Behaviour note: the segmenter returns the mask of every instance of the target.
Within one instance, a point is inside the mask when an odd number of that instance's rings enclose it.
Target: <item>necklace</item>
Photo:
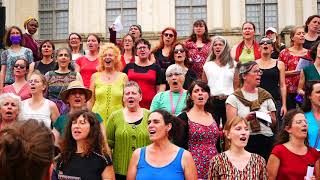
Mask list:
[[[250,48],[245,44],[243,45],[247,48],[246,49],[247,54],[251,54],[252,49],[253,45],[253,43]]]

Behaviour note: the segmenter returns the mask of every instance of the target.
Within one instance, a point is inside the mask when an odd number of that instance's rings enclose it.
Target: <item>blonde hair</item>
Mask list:
[[[243,118],[238,116],[236,116],[230,120],[227,121],[224,127],[224,132],[226,136],[226,133],[230,132],[231,128],[235,126],[241,122],[244,122],[248,127],[249,125],[246,119]],[[230,147],[231,141],[227,138],[225,138],[225,150],[228,150]]]
[[[119,71],[122,69],[122,65],[120,59],[120,50],[117,46],[112,43],[106,43],[100,47],[100,50],[98,56],[99,64],[98,71],[100,71],[100,72],[105,70],[104,60],[104,56],[106,56],[107,50],[112,49],[115,57],[114,62],[114,70]]]

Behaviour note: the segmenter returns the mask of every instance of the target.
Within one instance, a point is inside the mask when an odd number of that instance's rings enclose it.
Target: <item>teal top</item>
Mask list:
[[[320,76],[319,73],[315,67],[313,63],[312,65],[305,67],[303,70],[305,77],[305,82],[311,81],[314,80],[320,80]]]
[[[180,92],[172,92],[172,95],[173,103],[170,102],[170,90],[167,91],[161,92],[160,92],[154,97],[151,104],[150,109],[151,112],[157,109],[163,109],[171,113],[172,114],[179,115],[185,107],[186,106],[187,92],[188,91],[185,91],[183,92],[181,98],[180,96]],[[172,106],[176,107],[175,108],[175,110],[173,113]]]
[[[136,125],[127,123],[124,116],[123,109],[119,109],[111,114],[106,123],[106,132],[109,146],[113,151],[112,159],[113,161],[113,166],[116,174],[126,175],[128,167],[132,154],[134,150],[141,147],[146,146],[151,143],[149,139],[149,135],[147,127],[148,125],[147,123],[148,119],[149,111],[143,108],[143,117],[141,122]]]
[[[319,127],[317,121],[320,121],[320,120],[316,120],[312,112],[312,111],[304,113],[307,120],[308,128],[308,138],[309,146],[312,147],[317,148],[315,149],[320,150],[320,138],[317,147],[315,147],[316,141],[318,135]]]
[[[67,113],[60,115],[54,123],[53,126],[60,134],[61,137],[64,133],[65,127],[67,125],[68,121],[68,113]],[[102,120],[101,116],[97,113],[95,113],[97,120],[98,118],[99,123],[103,122],[102,121]]]

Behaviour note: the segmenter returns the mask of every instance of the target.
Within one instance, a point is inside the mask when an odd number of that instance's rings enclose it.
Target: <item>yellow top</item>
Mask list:
[[[254,49],[252,48],[248,48],[244,47],[239,58],[239,60],[241,63],[245,63],[250,61],[254,61]]]

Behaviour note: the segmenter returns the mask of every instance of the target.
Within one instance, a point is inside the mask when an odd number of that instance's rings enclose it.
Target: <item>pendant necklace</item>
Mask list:
[[[244,46],[245,44],[247,54],[251,54],[251,48],[253,47],[253,43],[252,46],[249,48],[245,43]]]

